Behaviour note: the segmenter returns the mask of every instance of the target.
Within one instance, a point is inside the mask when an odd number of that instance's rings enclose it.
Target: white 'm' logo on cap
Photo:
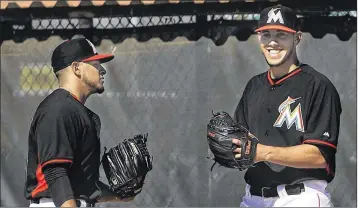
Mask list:
[[[282,24],[284,24],[284,21],[280,10],[278,9],[280,8],[273,8],[273,10],[272,8],[268,14],[268,18],[267,23],[271,23],[272,21],[276,23],[278,21]],[[276,14],[275,11],[276,11],[279,10]]]
[[[92,48],[93,49],[93,53],[97,54],[95,53],[97,53],[95,46],[87,39],[86,39],[89,44]]]

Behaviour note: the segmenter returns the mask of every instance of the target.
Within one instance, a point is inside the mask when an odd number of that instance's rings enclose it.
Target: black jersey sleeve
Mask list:
[[[74,116],[70,113],[65,110],[55,112],[47,113],[41,117],[38,123],[35,134],[37,143],[37,147],[38,157],[39,163],[42,167],[48,164],[55,163],[72,163],[74,156],[74,151],[76,147],[76,132],[77,128]]]
[[[69,165],[67,164],[49,164],[44,167],[43,172],[51,194],[51,198],[52,198],[56,206],[59,207],[66,201],[71,199],[75,199],[71,185],[70,180],[67,173]]]
[[[303,143],[316,145],[320,150],[322,154],[325,158],[328,165],[332,165],[332,164],[338,143],[339,130],[340,124],[341,105],[339,95],[335,88],[332,84],[325,83],[320,85],[314,95],[310,104],[308,115],[308,119],[306,125],[306,129],[303,140]]]
[[[245,128],[249,129],[248,122],[247,123],[248,113],[248,107],[247,103],[250,92],[251,86],[251,80],[250,80],[245,87],[245,88],[238,104],[235,110],[234,115],[234,120],[239,123],[243,125]]]

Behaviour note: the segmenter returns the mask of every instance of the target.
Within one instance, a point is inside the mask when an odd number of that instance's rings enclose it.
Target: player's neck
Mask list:
[[[90,94],[81,89],[81,87],[79,86],[67,84],[64,84],[59,87],[67,91],[72,94],[72,96],[83,104],[85,104],[86,101],[89,95]]]
[[[282,65],[275,67],[271,67],[270,70],[270,74],[272,79],[276,79],[281,77],[289,73],[298,67],[298,60],[296,59],[292,60],[289,60],[282,64]]]

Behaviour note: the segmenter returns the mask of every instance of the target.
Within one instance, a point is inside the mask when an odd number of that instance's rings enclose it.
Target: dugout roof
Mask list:
[[[1,42],[11,39],[18,43],[33,37],[39,40],[45,40],[52,35],[58,35],[66,40],[76,34],[83,34],[97,45],[104,38],[110,39],[114,42],[120,42],[129,37],[134,37],[140,41],[146,41],[153,37],[158,37],[165,41],[170,41],[179,36],[183,36],[190,40],[195,41],[203,37],[211,38],[216,45],[224,44],[229,36],[234,36],[241,40],[246,40],[256,29],[260,11],[265,7],[277,4],[282,4],[296,10],[299,16],[299,27],[301,31],[310,33],[314,38],[321,38],[328,34],[336,34],[338,38],[344,41],[349,40],[356,31],[357,1],[353,0],[38,0],[34,1],[22,0],[1,0],[1,9],[0,20],[2,31],[0,35]],[[110,30],[110,35],[104,35],[103,30]]]
[[[40,7],[46,8],[65,7],[75,7],[98,6],[96,7],[113,5],[120,6],[143,5],[173,4],[171,5],[186,4],[194,4],[199,5],[220,3],[224,4],[237,3],[258,4],[269,3],[280,3],[282,2],[291,6],[298,5],[301,7],[318,7],[333,6],[336,8],[356,10],[357,6],[357,2],[353,0],[299,0],[295,1],[271,0],[38,0],[34,1],[28,0],[1,0],[1,10],[17,8],[21,8],[22,9]]]

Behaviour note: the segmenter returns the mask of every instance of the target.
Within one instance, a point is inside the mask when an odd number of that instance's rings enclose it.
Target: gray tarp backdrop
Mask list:
[[[210,40],[203,38],[196,42],[190,42],[183,38],[177,38],[172,42],[164,43],[156,38],[142,44],[130,38],[119,44],[114,45],[105,39],[98,48],[100,52],[115,52],[116,58],[111,62],[104,65],[107,70],[105,82],[106,91],[101,95],[93,95],[85,104],[101,117],[102,125],[101,135],[102,147],[110,147],[137,133],[149,132],[149,149],[154,158],[154,167],[147,177],[143,192],[131,203],[114,203],[100,204],[96,206],[207,206],[239,206],[244,190],[243,172],[227,169],[217,166],[210,172],[212,161],[207,159],[209,153],[206,141],[206,126],[212,110],[216,111],[223,110],[233,113],[248,80],[253,76],[267,70],[267,65],[259,49],[256,36],[252,35],[248,41],[239,42],[236,38],[230,38],[222,47],[215,46]],[[24,43],[4,42],[1,47],[1,206],[28,206],[28,202],[23,198],[25,161],[27,153],[27,139],[30,122],[38,105],[50,91],[46,90],[57,88],[57,84],[49,67],[51,51],[63,40],[57,37],[41,42],[29,38]],[[303,62],[311,65],[324,74],[333,82],[340,94],[343,109],[337,157],[337,168],[336,179],[328,186],[332,194],[333,202],[336,206],[357,206],[356,195],[356,141],[357,137],[356,102],[357,38],[356,34],[347,42],[339,41],[335,35],[327,35],[322,39],[315,39],[305,33],[298,49],[299,59]],[[107,182],[102,171],[102,180]]]

